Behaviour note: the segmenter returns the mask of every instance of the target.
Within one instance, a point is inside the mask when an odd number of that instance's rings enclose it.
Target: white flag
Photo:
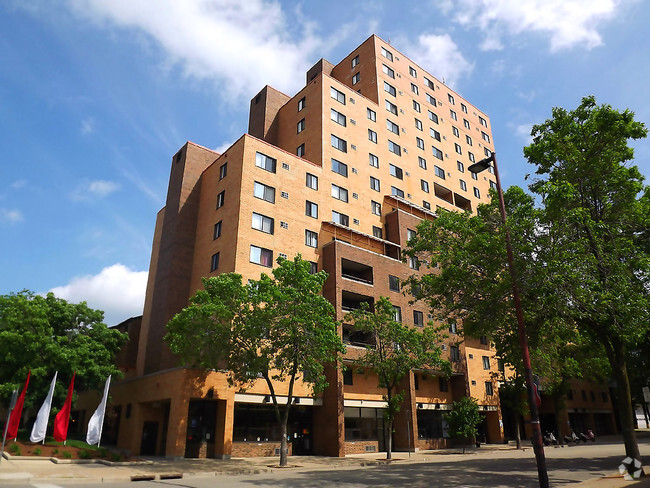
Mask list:
[[[111,377],[110,374],[106,381],[104,391],[103,397],[98,407],[89,421],[86,439],[87,444],[92,445],[99,444],[101,438],[104,419],[106,406]]]
[[[37,417],[32,429],[30,437],[30,442],[40,442],[44,440],[46,436],[46,432],[49,419],[49,416],[52,404],[52,400],[58,371],[54,375],[47,397],[38,412]]]

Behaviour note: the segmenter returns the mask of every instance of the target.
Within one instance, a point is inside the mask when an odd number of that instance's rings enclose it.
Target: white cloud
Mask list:
[[[58,297],[73,302],[87,301],[89,307],[105,311],[105,324],[114,325],[130,317],[142,314],[148,273],[147,271],[135,271],[121,264],[115,264],[101,270],[98,274],[75,277],[66,285],[53,288],[49,291],[53,293]]]
[[[514,131],[517,137],[523,140],[526,145],[533,143],[533,138],[531,134],[533,123],[527,124],[521,124],[514,126]]]
[[[405,40],[400,43],[406,46],[404,50],[407,55],[428,71],[441,80],[444,80],[446,85],[453,86],[463,77],[470,74],[473,69],[473,64],[466,60],[455,43],[448,34],[439,35],[429,34],[423,34],[418,37],[417,43],[413,44]]]
[[[602,44],[602,39],[597,29],[599,23],[613,17],[621,0],[460,0],[456,8],[455,21],[467,28],[477,28],[483,31],[486,37],[481,46],[485,50],[502,49],[501,37],[505,35],[518,35],[531,32],[540,32],[549,36],[551,51],[556,51],[577,46],[591,49]]]
[[[112,181],[98,180],[87,181],[85,180],[77,186],[70,196],[74,201],[85,201],[87,200],[103,198],[116,191],[120,188],[120,185]]]
[[[23,217],[22,212],[16,209],[12,209],[0,208],[0,221],[3,222],[15,223],[23,221]]]
[[[27,183],[27,180],[23,179],[19,179],[21,180],[14,181],[10,186],[11,188],[16,190],[25,187]]]
[[[95,120],[91,117],[87,117],[89,118],[84,119],[81,124],[81,133],[84,135],[94,132],[95,124]]]
[[[335,32],[327,41],[313,34],[314,25],[302,19],[298,11],[292,11],[289,19],[279,3],[271,0],[184,0],[158,0],[153,6],[150,2],[134,0],[69,0],[69,4],[77,14],[108,26],[129,29],[137,33],[145,33],[148,40],[153,40],[164,52],[169,68],[179,66],[185,76],[218,81],[227,96],[250,97],[264,86],[262,80],[282,91],[293,92],[301,85],[305,72],[311,65],[316,54],[320,55],[336,41]]]

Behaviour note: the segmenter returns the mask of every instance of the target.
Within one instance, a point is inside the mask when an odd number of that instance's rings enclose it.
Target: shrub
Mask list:
[[[122,455],[117,453],[111,453],[110,458],[110,460],[114,462],[118,462],[122,461]]]
[[[38,447],[33,450],[33,454],[39,456],[42,454],[42,451],[40,447]]]
[[[63,458],[67,459],[71,459],[72,458],[72,454],[68,451],[63,451],[62,454]]]
[[[21,455],[21,450],[19,445],[14,443],[9,448],[9,452],[10,454],[18,456]]]
[[[56,450],[55,448],[52,452],[52,454],[58,454],[59,452],[58,447]]]
[[[108,454],[108,450],[105,448],[101,447],[97,450],[99,457],[104,458],[106,458]]]
[[[90,459],[92,456],[91,452],[88,450],[83,449],[85,450],[79,450],[78,457],[81,459]]]

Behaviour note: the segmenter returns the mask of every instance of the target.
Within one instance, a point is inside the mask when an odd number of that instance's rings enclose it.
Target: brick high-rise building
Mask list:
[[[373,35],[335,66],[322,59],[307,72],[305,87],[291,97],[266,85],[250,102],[249,130],[221,155],[188,141],[173,157],[166,205],[158,214],[141,329],[131,328],[140,345],[126,379],[113,385],[112,400],[118,418],[110,426],[117,445],[137,453],[214,457],[273,454],[279,443],[263,380],[243,394],[228,385],[222,372],[203,373],[181,367],[163,341],[166,323],[202,285],[201,278],[235,270],[246,278],[259,278],[261,272],[268,272],[277,257],[299,254],[330,274],[322,294],[334,305],[347,349],[345,360],[355,357],[368,341],[342,320],[347,311],[385,295],[398,307],[402,322],[417,328],[430,319],[425,304],[412,304],[399,290],[399,281],[415,272],[418,264],[401,262],[401,250],[421,219],[430,219],[437,208],[473,212],[495,182],[492,173],[472,174],[465,169],[473,162],[491,154],[494,148],[488,116],[383,40]],[[447,439],[442,414],[455,400],[468,395],[477,398],[485,419],[482,432],[488,442],[503,441],[497,386],[490,375],[498,369],[494,352],[485,338],[465,338],[461,344],[453,323],[443,353],[453,361],[454,375],[449,379],[434,373],[413,372],[405,383],[406,401],[395,424],[395,449],[446,446]],[[330,371],[328,390],[313,399],[304,384],[297,387],[299,400],[289,423],[294,452],[337,456],[384,449],[382,394],[376,376]],[[286,385],[277,385],[281,396]]]

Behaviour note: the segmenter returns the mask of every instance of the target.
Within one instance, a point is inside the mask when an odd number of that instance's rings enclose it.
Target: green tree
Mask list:
[[[356,329],[369,334],[372,338],[372,345],[367,346],[364,354],[356,360],[356,366],[365,369],[369,369],[377,374],[380,386],[387,389],[383,399],[388,403],[385,416],[387,435],[387,460],[392,458],[392,437],[393,423],[404,399],[404,392],[399,390],[400,383],[412,370],[423,369],[433,369],[451,372],[449,363],[441,358],[441,349],[437,345],[440,341],[439,330],[429,324],[420,330],[411,328],[396,320],[394,307],[387,297],[381,297],[374,305],[374,310],[370,310],[368,303],[362,303],[361,308],[346,315],[346,320],[352,321]]]
[[[127,335],[106,326],[103,322],[103,312],[89,308],[85,302],[75,304],[56,297],[50,292],[44,297],[26,290],[0,296],[0,397],[5,405],[14,389],[22,389],[27,373],[31,370],[31,378],[25,401],[25,409],[37,406],[44,398],[55,370],[60,373],[55,392],[55,404],[61,404],[65,398],[69,379],[76,371],[75,391],[80,391],[100,388],[108,376],[121,374],[114,363],[115,354],[128,339]]]
[[[339,353],[345,351],[337,330],[333,307],[320,293],[327,275],[324,271],[310,275],[310,263],[297,256],[293,261],[279,258],[277,267],[272,272],[273,278],[262,274],[260,279],[243,284],[241,274],[228,273],[203,280],[204,288],[191,297],[190,304],[172,319],[167,326],[168,333],[165,338],[173,352],[177,353],[185,363],[208,369],[225,369],[231,383],[245,389],[262,377],[269,389],[276,418],[282,434],[280,456],[280,466],[287,466],[287,422],[292,404],[295,381],[300,377],[313,388],[314,393],[321,391],[327,386],[323,365],[337,362]],[[289,381],[287,401],[283,406],[279,404],[274,385],[274,381]]]
[[[478,431],[477,427],[481,423],[482,419],[477,402],[474,398],[464,397],[452,404],[452,410],[444,415],[449,427],[449,434],[451,437],[463,440],[472,439],[472,444],[475,444],[476,438]],[[463,444],[463,453],[465,453],[465,444]]]
[[[618,389],[618,406],[627,456],[640,459],[634,428],[633,411],[628,373],[628,353],[644,340],[650,327],[650,267],[648,233],[650,226],[650,191],[637,167],[627,163],[633,158],[633,150],[628,144],[629,140],[647,136],[645,125],[634,120],[634,114],[628,110],[621,112],[608,105],[597,105],[594,97],[585,97],[579,107],[571,111],[554,107],[551,119],[532,128],[533,143],[523,150],[529,162],[537,166],[538,180],[531,185],[531,190],[543,197],[542,225],[555,246],[555,257],[546,263],[557,287],[563,309],[567,311],[581,334],[604,348]]]

